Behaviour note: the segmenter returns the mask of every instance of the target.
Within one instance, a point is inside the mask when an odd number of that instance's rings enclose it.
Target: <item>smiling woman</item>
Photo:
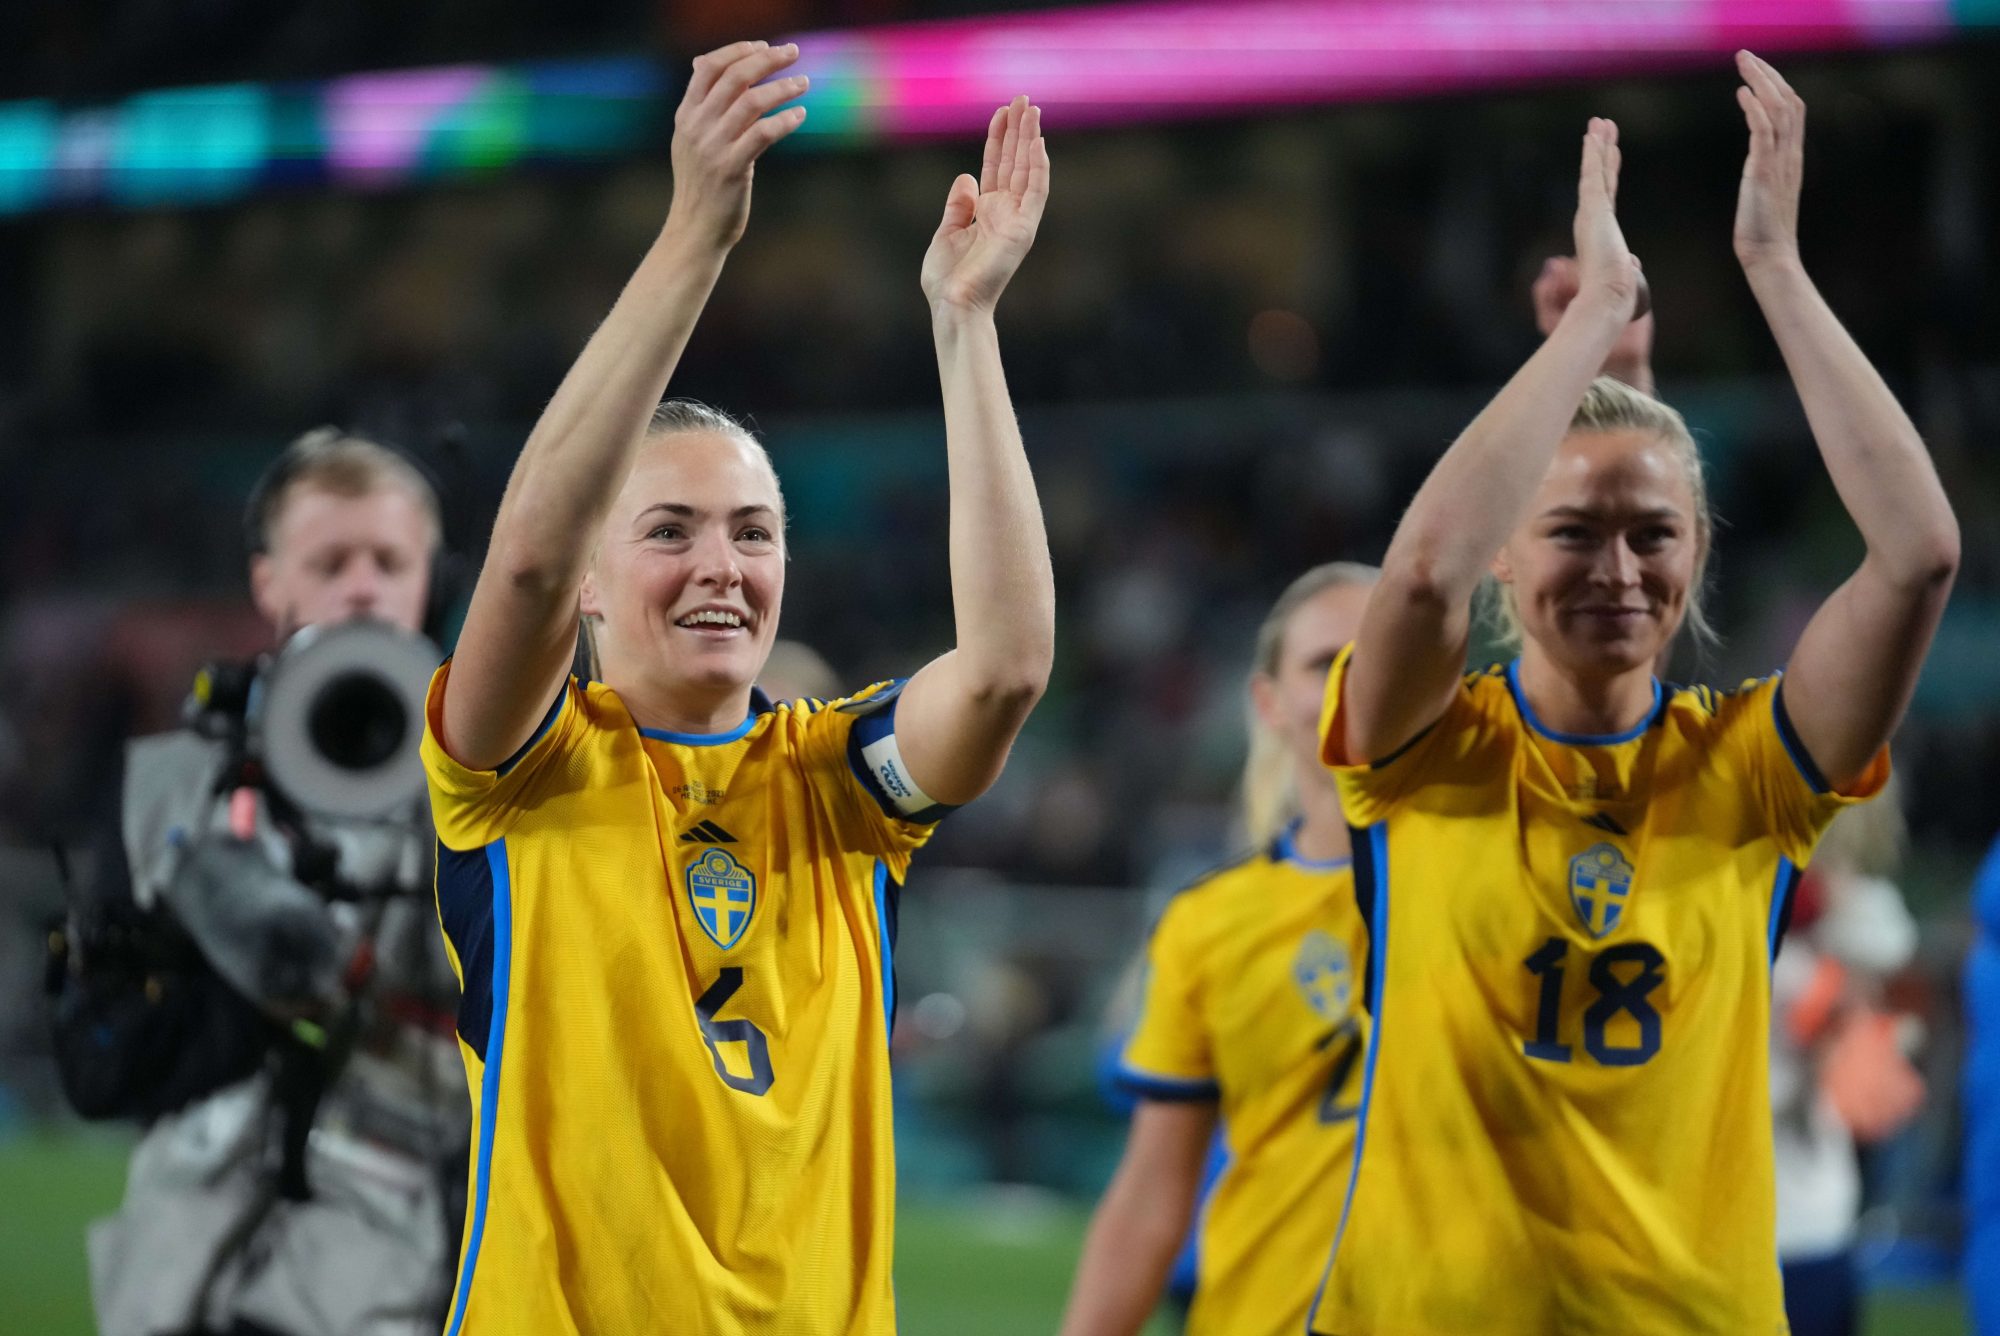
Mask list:
[[[424,753],[440,841],[438,909],[462,984],[458,1033],[479,1116],[465,1246],[448,1332],[646,1331],[864,1336],[895,1331],[891,1272],[894,1184],[888,1069],[898,897],[911,857],[946,813],[988,788],[1046,683],[1053,653],[1053,585],[1041,515],[1001,369],[994,306],[1034,239],[1049,185],[1038,111],[1023,97],[993,114],[980,175],[955,179],[922,267],[943,386],[956,647],[913,674],[834,701],[773,702],[755,685],[778,634],[785,575],[784,502],[767,454],[742,425],[703,404],[659,399],[748,214],[753,163],[802,121],[796,47],[742,42],[699,59],[675,123],[673,206],[659,238],[549,404],[518,459],[454,658],[433,680]],[[595,642],[596,681],[570,675],[580,622]]]
[[[674,720],[681,732],[717,732],[734,722],[732,692],[758,675],[776,637],[784,583],[784,502],[776,473],[763,446],[746,427],[721,411],[695,401],[675,398],[656,408],[626,484],[614,501],[580,589],[580,612],[594,678],[625,682],[624,699],[651,718],[690,710],[697,715]]]
[[[1801,868],[1836,811],[1878,793],[1888,777],[1887,741],[1907,704],[1956,570],[1957,524],[1911,423],[1806,277],[1795,246],[1805,109],[1777,72],[1745,51],[1737,59],[1750,146],[1740,191],[1734,246],[1797,386],[1829,473],[1867,545],[1867,559],[1811,620],[1785,669],[1730,692],[1663,686],[1654,665],[1696,604],[1712,534],[1699,468],[1680,418],[1639,393],[1593,377],[1630,324],[1641,283],[1614,211],[1621,162],[1615,125],[1594,119],[1584,139],[1575,227],[1579,288],[1545,343],[1439,460],[1399,525],[1354,641],[1330,673],[1320,742],[1354,832],[1356,895],[1368,911],[1372,1033],[1352,1170],[1311,1331],[1512,1336],[1579,1330],[1742,1332],[1783,1330],[1767,1078],[1771,963]],[[1518,611],[1521,655],[1510,664],[1464,675],[1473,592],[1489,573]]]
[[[1533,522],[1510,537],[1496,561],[1487,594],[1501,644],[1518,651],[1530,637],[1520,598],[1526,590],[1536,619],[1536,640],[1561,646],[1572,632],[1582,656],[1607,652],[1623,641],[1628,653],[1651,646],[1653,663],[1683,624],[1704,645],[1716,640],[1702,605],[1715,527],[1698,447],[1679,412],[1610,375],[1597,378],[1585,393],[1532,507]],[[1638,576],[1636,597],[1606,597],[1592,591],[1589,576],[1593,560],[1608,553]]]

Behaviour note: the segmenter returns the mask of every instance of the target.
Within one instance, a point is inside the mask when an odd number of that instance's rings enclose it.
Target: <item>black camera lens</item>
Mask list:
[[[313,702],[307,720],[310,738],[316,750],[331,763],[348,770],[369,770],[391,759],[403,745],[410,725],[403,702],[384,679],[370,674],[349,673],[329,681]]]

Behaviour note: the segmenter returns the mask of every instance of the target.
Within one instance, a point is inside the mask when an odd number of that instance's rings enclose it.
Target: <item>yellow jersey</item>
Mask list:
[[[1144,1099],[1217,1101],[1227,1162],[1201,1210],[1196,1236],[1196,1292],[1186,1327],[1191,1336],[1293,1336],[1304,1327],[1340,1202],[1324,1185],[1345,1180],[1351,1163],[1367,1032],[1359,993],[1367,932],[1355,903],[1349,861],[1309,862],[1299,856],[1288,832],[1255,856],[1207,875],[1174,897],[1157,924],[1147,949],[1143,1009],[1117,1069],[1118,1082]]]
[[[1367,1065],[1355,1162],[1311,1331],[1336,1336],[1623,1336],[1658,1332],[1777,1336],[1787,1331],[1776,1252],[1772,1131],[1768,1093],[1769,971],[1799,871],[1838,806],[1874,794],[1887,779],[1886,749],[1846,794],[1831,792],[1790,730],[1778,676],[1750,682],[1734,693],[1655,687],[1655,707],[1638,727],[1616,736],[1571,736],[1543,727],[1518,686],[1518,664],[1469,676],[1438,722],[1397,755],[1373,764],[1340,765],[1345,652],[1330,676],[1321,733],[1355,837],[1357,893],[1370,918],[1374,1041]]]
[[[743,725],[719,736],[640,729],[611,688],[571,680],[522,754],[493,772],[467,769],[443,752],[437,727],[448,662],[433,680],[422,750],[439,840],[438,910],[463,991],[457,1026],[476,1119],[465,1234],[447,1336],[777,1333],[880,1336],[895,1329],[891,1271],[894,1186],[889,1061],[897,887],[938,815],[900,771],[893,682],[841,701],[772,704],[758,692]]]

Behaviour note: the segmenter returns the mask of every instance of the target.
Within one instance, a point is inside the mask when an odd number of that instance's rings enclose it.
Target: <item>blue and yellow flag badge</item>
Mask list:
[[[741,940],[752,918],[757,900],[755,875],[723,849],[710,849],[686,869],[686,881],[690,905],[701,927],[725,951]]]
[[[1323,932],[1313,931],[1303,939],[1293,966],[1293,978],[1309,1006],[1323,1020],[1337,1022],[1345,1018],[1350,1008],[1353,986],[1353,971],[1350,957],[1346,947]]]
[[[1582,926],[1596,938],[1602,938],[1620,922],[1632,885],[1634,870],[1619,849],[1608,843],[1598,843],[1571,859],[1569,878],[1571,900]]]

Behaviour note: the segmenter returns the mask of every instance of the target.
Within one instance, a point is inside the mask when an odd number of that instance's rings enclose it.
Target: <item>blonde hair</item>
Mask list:
[[[280,519],[294,495],[307,487],[350,499],[366,497],[383,490],[400,489],[419,505],[430,526],[430,545],[434,550],[442,540],[442,523],[438,497],[428,478],[407,458],[371,440],[349,434],[334,426],[322,426],[298,436],[260,476],[246,506],[244,525],[246,546],[252,555],[268,555]]]
[[[778,537],[781,550],[790,555],[783,533],[789,518],[782,489],[767,448],[746,422],[721,409],[692,398],[676,397],[662,400],[653,411],[643,438],[647,441],[678,434],[708,433],[728,437],[747,445],[761,460],[770,476],[778,504]],[[580,677],[601,681],[601,658],[590,616],[579,617],[576,668]]]
[[[1245,833],[1257,848],[1272,842],[1301,812],[1294,763],[1281,737],[1259,715],[1252,704],[1248,713],[1249,746],[1240,786],[1241,812]],[[1330,562],[1311,568],[1293,580],[1277,598],[1258,629],[1254,643],[1251,677],[1274,678],[1280,665],[1290,621],[1301,607],[1328,588],[1373,584],[1380,576],[1377,568],[1354,562]]]
[[[1695,518],[1697,553],[1684,622],[1701,648],[1713,647],[1720,640],[1706,616],[1705,597],[1715,524],[1699,449],[1681,414],[1654,397],[1610,376],[1600,376],[1589,386],[1572,418],[1566,435],[1632,430],[1649,434],[1667,446],[1681,466],[1691,494]],[[1503,648],[1518,651],[1526,637],[1514,588],[1489,575],[1481,584],[1481,612],[1491,634]]]

